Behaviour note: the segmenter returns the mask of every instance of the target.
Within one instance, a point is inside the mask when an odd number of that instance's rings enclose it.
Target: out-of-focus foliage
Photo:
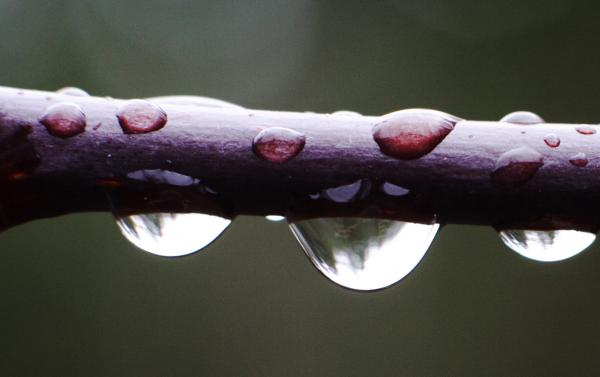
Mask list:
[[[200,254],[178,259],[163,259],[139,251],[122,239],[108,214],[83,214],[28,224],[0,234],[0,296],[3,302],[0,317],[0,375],[155,376],[421,376],[594,375],[600,368],[597,354],[600,331],[600,256],[597,246],[567,262],[547,265],[526,260],[503,247],[492,229],[461,226],[445,227],[417,269],[399,284],[381,292],[366,294],[346,291],[326,281],[313,269],[284,225],[255,218],[239,218],[221,239]],[[528,4],[516,1],[486,3],[426,1],[115,1],[36,1],[0,0],[0,85],[51,90],[68,85],[79,86],[93,94],[120,97],[145,97],[173,94],[194,94],[221,98],[247,107],[328,112],[344,108],[372,115],[409,107],[430,107],[473,119],[500,119],[507,111],[533,109],[550,122],[600,122],[600,59],[597,8],[588,2],[559,0]]]

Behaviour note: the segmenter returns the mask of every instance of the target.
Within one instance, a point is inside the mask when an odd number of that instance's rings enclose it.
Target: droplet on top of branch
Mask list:
[[[124,133],[129,134],[136,134],[152,132],[160,129],[164,127],[167,121],[167,114],[157,105],[144,100],[130,100],[120,106],[117,115],[119,123]]]
[[[390,156],[401,159],[417,159],[431,152],[453,129],[459,118],[438,111],[423,109],[407,109],[388,114],[382,117],[382,121],[376,124],[373,128],[373,137],[383,153]]]
[[[305,143],[305,136],[301,133],[287,128],[279,127],[270,127],[259,132],[253,140],[253,151],[258,157],[266,161],[279,164],[286,162],[299,154],[304,147]]]
[[[545,136],[544,141],[549,147],[554,148],[558,147],[560,144],[560,138],[555,134],[552,133]]]
[[[596,133],[596,131],[593,127],[586,125],[580,125],[582,126],[578,126],[575,128],[577,132],[583,135],[592,135]]]
[[[528,125],[544,123],[544,121],[538,114],[528,111],[515,111],[517,112],[512,112],[504,116],[500,121],[503,122],[511,123],[515,124]]]
[[[86,97],[90,95],[85,91],[79,88],[73,87],[63,87],[65,88],[58,89],[56,92],[59,94],[81,97]]]
[[[64,138],[72,137],[84,132],[86,125],[86,117],[81,108],[76,104],[68,102],[62,102],[60,103],[49,106],[39,120],[46,128],[50,134]]]
[[[539,168],[543,166],[543,156],[538,152],[529,147],[521,147],[507,151],[498,158],[495,168],[491,175],[492,183],[496,186],[508,188],[521,186],[531,179],[535,174]]]
[[[587,157],[584,153],[580,152],[570,157],[569,162],[573,165],[577,167],[584,167],[588,164],[588,160]]]

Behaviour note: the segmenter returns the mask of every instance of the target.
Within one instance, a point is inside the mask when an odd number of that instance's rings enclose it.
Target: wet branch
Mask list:
[[[600,203],[600,137],[595,126],[544,123],[525,125],[502,122],[467,121],[422,110],[381,117],[340,114],[294,113],[246,109],[204,99],[200,107],[191,100],[156,99],[160,109],[147,103],[59,93],[0,88],[0,228],[7,228],[31,220],[82,211],[110,211],[111,203],[123,213],[160,212],[204,212],[223,216],[280,214],[292,219],[331,216],[383,217],[420,222],[460,223],[536,229],[568,228],[598,231],[600,218],[595,212]]]

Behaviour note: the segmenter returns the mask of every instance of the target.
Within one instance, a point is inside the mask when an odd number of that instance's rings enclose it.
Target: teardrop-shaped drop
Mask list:
[[[115,217],[117,224],[126,239],[139,248],[152,254],[169,257],[183,256],[201,250],[217,238],[227,227],[231,222],[231,220],[212,215],[193,213],[149,213],[119,217]]]
[[[549,231],[527,230],[505,230],[499,232],[500,237],[504,244],[524,257],[538,261],[549,262],[565,260],[578,254],[584,250],[592,244],[596,238],[595,234],[587,232],[572,230],[555,230]]]
[[[301,221],[290,224],[290,228],[314,266],[330,280],[346,288],[364,291],[381,289],[396,283],[410,273],[420,261],[428,249],[439,227],[437,224],[428,225],[381,219],[351,218],[319,218]]]

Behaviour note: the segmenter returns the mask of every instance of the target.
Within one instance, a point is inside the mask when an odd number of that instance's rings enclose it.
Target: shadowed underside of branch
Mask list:
[[[223,216],[280,214],[292,220],[319,217],[380,217],[427,223],[432,222],[490,225],[500,228],[599,230],[600,216],[595,215],[600,203],[600,137],[595,126],[541,123],[525,125],[506,122],[467,121],[448,116],[452,123],[416,153],[414,148],[403,154],[407,147],[403,139],[416,143],[429,118],[436,112],[415,110],[416,118],[393,116],[375,117],[344,113],[322,114],[255,110],[204,101],[205,107],[186,101],[155,100],[158,107],[141,102],[0,87],[0,228],[7,228],[31,220],[81,211],[108,211],[117,206],[121,214],[155,212],[201,212]],[[270,128],[284,129],[283,133],[257,135]]]

